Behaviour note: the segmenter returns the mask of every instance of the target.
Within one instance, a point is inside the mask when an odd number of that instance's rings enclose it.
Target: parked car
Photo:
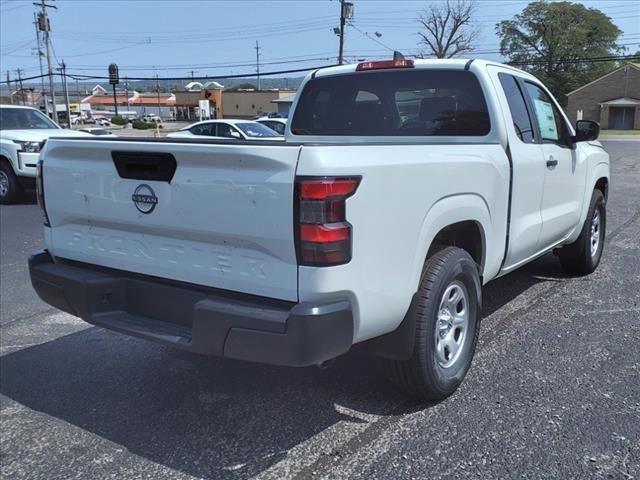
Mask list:
[[[258,112],[258,115],[253,120],[257,120],[265,118],[286,118],[286,114],[285,114],[278,112]]]
[[[25,106],[7,105],[0,105],[0,203],[5,204],[12,203],[17,199],[24,189],[32,189],[35,185],[36,167],[42,142],[53,136],[88,136],[88,134],[62,128],[37,109]]]
[[[264,117],[257,120],[257,122],[266,126],[270,128],[280,135],[284,135],[287,123],[287,120],[283,118],[264,118]]]
[[[83,123],[86,124],[90,124],[104,126],[111,126],[111,124],[110,119],[106,117],[96,116],[86,118]]]
[[[142,121],[149,123],[160,123],[163,121],[162,120],[158,115],[154,114],[147,114],[142,117]]]
[[[112,131],[102,128],[82,128],[78,130],[84,132],[94,135],[99,136],[111,136],[115,137],[116,136]]]
[[[581,119],[573,130],[557,101],[540,81],[524,71],[489,61],[395,59],[315,70],[303,80],[284,142],[228,142],[190,133],[171,141],[122,139],[116,142],[78,139],[49,139],[43,151],[39,181],[45,225],[44,250],[30,259],[31,281],[43,301],[100,326],[202,354],[288,366],[321,365],[347,352],[355,343],[387,359],[392,379],[408,393],[435,402],[454,393],[471,365],[480,328],[482,285],[554,250],[566,271],[587,275],[598,267],[604,247],[610,158],[598,141],[599,124]]]
[[[221,139],[256,140],[283,140],[283,137],[271,129],[257,122],[248,120],[242,120],[226,119],[224,120],[215,120],[199,122],[167,135],[170,138],[183,138],[206,137]]]

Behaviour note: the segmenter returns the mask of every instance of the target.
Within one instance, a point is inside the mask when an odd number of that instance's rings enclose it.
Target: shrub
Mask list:
[[[141,120],[134,120],[132,125],[134,129],[139,129],[143,130],[150,129],[155,129],[156,127],[155,123],[147,122],[145,122]]]
[[[126,124],[127,122],[123,117],[119,116],[115,116],[111,118],[111,123],[115,125],[119,125],[121,126]]]

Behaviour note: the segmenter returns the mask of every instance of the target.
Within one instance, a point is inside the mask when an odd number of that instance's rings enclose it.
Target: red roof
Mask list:
[[[92,105],[113,105],[114,101],[113,96],[99,95],[94,95],[87,98],[83,99],[83,103],[88,103]],[[118,105],[126,105],[127,100],[127,96],[117,96],[116,98]]]
[[[160,104],[160,105],[171,106],[175,105],[175,98],[164,96],[161,95],[159,99],[155,96],[141,96],[134,98],[130,99],[129,104],[132,105],[147,105],[152,106]]]

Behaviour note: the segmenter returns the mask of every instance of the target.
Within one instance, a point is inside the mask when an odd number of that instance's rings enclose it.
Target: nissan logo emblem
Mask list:
[[[158,203],[158,199],[153,190],[150,186],[145,184],[140,184],[135,190],[132,196],[132,200],[134,204],[139,211],[144,214],[152,213]]]

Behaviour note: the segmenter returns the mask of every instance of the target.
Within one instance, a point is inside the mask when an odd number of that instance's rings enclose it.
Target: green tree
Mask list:
[[[548,86],[561,103],[566,103],[565,94],[593,80],[615,68],[615,61],[590,61],[584,59],[592,59],[622,52],[622,48],[616,43],[621,32],[608,16],[596,9],[565,1],[549,3],[544,1],[536,1],[531,3],[519,14],[512,19],[499,22],[496,26],[496,30],[501,40],[500,52],[513,63],[524,63],[518,66],[532,73]]]

